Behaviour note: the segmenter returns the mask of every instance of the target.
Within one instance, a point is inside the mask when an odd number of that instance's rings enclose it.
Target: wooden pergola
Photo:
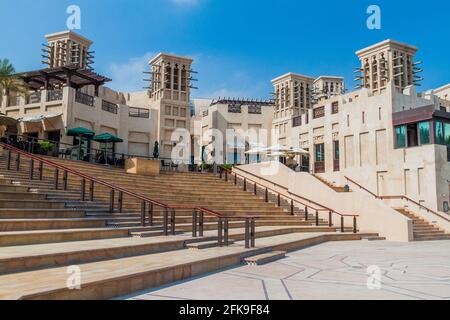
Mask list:
[[[95,95],[98,96],[98,88],[111,80],[92,71],[87,69],[81,69],[74,65],[66,66],[54,68],[50,68],[27,72],[18,74],[18,75],[30,89],[37,91],[42,89],[47,90],[50,88],[60,87],[64,85],[77,89],[81,88],[88,85],[94,85],[95,89]]]

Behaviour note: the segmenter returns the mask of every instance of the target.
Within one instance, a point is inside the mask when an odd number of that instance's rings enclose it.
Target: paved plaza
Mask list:
[[[196,300],[243,300],[247,299],[264,300],[297,300],[336,299],[340,300],[353,299],[387,299],[391,300],[406,299],[450,299],[450,241],[402,243],[384,242],[354,241],[350,242],[330,242],[288,254],[286,258],[263,266],[242,266],[195,278],[128,296],[124,299],[155,300],[167,299]],[[379,270],[380,277],[376,278]]]

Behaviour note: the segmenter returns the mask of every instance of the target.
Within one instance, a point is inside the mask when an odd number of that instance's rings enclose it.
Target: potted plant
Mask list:
[[[52,143],[48,141],[40,141],[39,144],[40,149],[42,153],[47,155],[52,156],[54,149],[55,145]]]

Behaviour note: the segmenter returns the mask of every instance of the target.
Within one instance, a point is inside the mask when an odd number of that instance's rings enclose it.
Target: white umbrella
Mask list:
[[[267,152],[287,152],[291,149],[290,148],[284,145],[276,144],[272,146],[271,146],[266,149]]]
[[[291,148],[287,153],[290,155],[296,155],[309,154],[309,152],[301,148]]]
[[[260,143],[251,143],[252,148],[249,150],[245,152],[245,154],[252,155],[265,154],[267,153],[267,149],[264,144]]]

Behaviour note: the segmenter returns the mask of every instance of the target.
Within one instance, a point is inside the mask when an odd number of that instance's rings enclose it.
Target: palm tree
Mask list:
[[[0,105],[3,99],[3,96],[6,96],[6,105],[10,104],[9,103],[9,98],[10,93],[14,92],[20,95],[26,95],[28,91],[22,80],[18,77],[17,77],[15,69],[11,63],[8,59],[0,59]]]

